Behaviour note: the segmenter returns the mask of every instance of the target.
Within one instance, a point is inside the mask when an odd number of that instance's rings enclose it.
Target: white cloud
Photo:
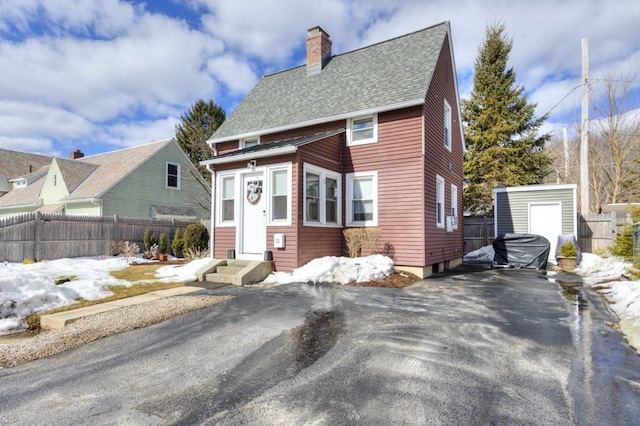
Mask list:
[[[471,90],[474,61],[488,25],[502,21],[514,43],[509,62],[541,115],[555,105],[580,81],[582,37],[589,37],[591,75],[596,76],[619,69],[633,69],[640,60],[640,34],[636,29],[640,3],[634,0],[603,2],[592,0],[543,1],[497,0],[485,5],[473,0],[403,0],[395,2],[360,0],[253,0],[233,1],[205,0],[171,0],[173,9],[183,7],[188,18],[158,14],[164,3],[140,3],[121,0],[0,0],[0,141],[27,140],[46,151],[61,145],[64,149],[79,141],[127,146],[172,136],[174,120],[197,99],[212,99],[229,112],[263,74],[303,63],[306,29],[320,24],[332,37],[334,53],[341,53],[450,20],[461,97],[466,98]],[[556,124],[570,116],[578,105],[572,95],[553,111]]]
[[[244,94],[251,90],[256,83],[258,79],[248,63],[230,55],[222,55],[214,58],[208,62],[207,67],[211,74],[218,80],[225,84],[233,94]]]

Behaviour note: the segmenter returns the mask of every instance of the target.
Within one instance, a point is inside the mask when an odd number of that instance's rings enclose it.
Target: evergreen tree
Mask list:
[[[209,173],[206,168],[199,165],[199,162],[208,158],[213,154],[206,142],[213,134],[225,119],[225,113],[223,109],[212,101],[206,102],[201,99],[195,102],[185,114],[181,115],[181,123],[177,124],[175,136],[177,142],[194,164],[199,170],[203,177],[207,177]]]
[[[464,195],[465,211],[473,214],[487,215],[492,213],[493,199],[493,188],[541,183],[550,171],[551,160],[545,152],[545,142],[550,139],[550,134],[538,135],[538,130],[548,115],[538,118],[534,115],[536,104],[528,102],[523,86],[515,85],[516,75],[512,68],[507,69],[507,60],[512,47],[512,41],[505,36],[503,23],[487,27],[484,41],[476,56],[475,65],[474,85],[470,100],[462,100],[462,115],[467,146],[464,165],[465,182]]]

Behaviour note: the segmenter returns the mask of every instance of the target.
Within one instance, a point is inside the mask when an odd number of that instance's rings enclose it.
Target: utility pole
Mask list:
[[[589,107],[589,85],[588,76],[589,72],[588,68],[589,64],[588,57],[588,40],[586,37],[582,39],[582,95],[581,118],[581,132],[580,155],[580,185],[581,213],[585,214],[589,213],[589,167],[588,160],[589,138],[589,117],[588,113]]]
[[[565,183],[569,181],[569,145],[566,126],[563,129],[563,133],[564,155],[564,173],[563,182],[566,182]]]

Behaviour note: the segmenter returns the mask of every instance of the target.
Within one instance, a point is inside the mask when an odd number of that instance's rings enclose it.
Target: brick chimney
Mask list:
[[[84,153],[81,150],[77,149],[76,149],[69,154],[69,158],[73,160],[77,159],[82,158],[84,157]]]
[[[308,30],[306,43],[307,49],[307,54],[306,63],[308,76],[320,73],[331,57],[331,49],[332,43],[329,35],[321,27],[317,26]]]

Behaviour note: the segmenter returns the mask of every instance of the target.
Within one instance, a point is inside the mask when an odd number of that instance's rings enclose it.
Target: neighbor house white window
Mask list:
[[[287,226],[291,224],[291,164],[285,165],[276,165],[268,168],[269,180],[269,204],[268,208],[269,214],[269,224]]]
[[[449,150],[451,150],[451,144],[452,114],[451,107],[448,102],[444,99],[444,146]]]
[[[180,189],[180,164],[167,162],[166,165],[166,188],[175,189]]]
[[[377,139],[378,125],[377,114],[374,115],[350,119],[348,120],[347,127],[347,145],[351,146],[363,144],[376,143]]]
[[[235,224],[235,213],[236,189],[235,184],[236,180],[234,174],[223,175],[218,175],[218,196],[219,200],[217,209],[218,225],[225,226],[229,225],[230,226]]]
[[[453,219],[453,229],[457,229],[457,223],[458,211],[457,207],[458,203],[458,190],[457,186],[452,184],[451,187],[451,208],[450,213],[452,217],[457,219]]]
[[[240,149],[247,148],[258,145],[260,144],[259,138],[249,138],[245,139],[240,140]]]
[[[376,170],[371,172],[360,172],[347,174],[346,179],[346,200],[347,226],[377,226],[378,222],[378,190],[377,185],[378,178]]]
[[[54,174],[53,177],[52,186],[55,187],[57,186],[57,174]]]
[[[314,225],[318,226],[325,225],[341,225],[341,215],[339,211],[341,204],[341,187],[342,183],[340,174],[318,167],[306,164],[304,166],[304,225]]]
[[[445,194],[445,180],[440,176],[436,174],[436,224],[438,228],[444,228],[445,224],[445,212],[444,208]]]

